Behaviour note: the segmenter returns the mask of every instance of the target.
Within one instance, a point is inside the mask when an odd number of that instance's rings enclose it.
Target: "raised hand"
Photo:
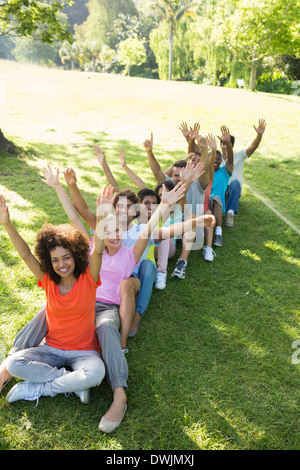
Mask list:
[[[200,148],[206,148],[208,144],[207,138],[200,135],[198,135],[197,139],[197,143]]]
[[[256,134],[262,135],[264,134],[266,127],[266,123],[264,119],[259,119],[259,124],[257,128],[254,126],[253,126],[255,130],[258,133]]]
[[[0,195],[0,221],[3,225],[7,224],[10,220],[9,211],[4,198],[3,195]]]
[[[208,146],[209,146],[211,150],[216,150],[217,148],[217,144],[215,139],[212,134],[208,134],[207,136],[207,140]]]
[[[150,140],[147,139],[144,143],[144,145],[146,152],[151,152],[153,148],[153,134],[151,131],[151,135]]]
[[[163,189],[161,198],[161,202],[164,203],[168,204],[170,206],[177,203],[178,201],[184,197],[186,190],[186,185],[184,184],[182,185],[180,181],[171,191],[166,191],[166,188],[164,184],[162,186]]]
[[[231,142],[231,138],[229,129],[225,126],[224,125],[219,129],[221,129],[221,133],[222,133],[221,137],[217,137],[219,138],[221,142],[229,143]]]
[[[193,128],[190,128],[189,135],[189,136],[192,140],[196,140],[199,134],[200,129],[200,125],[199,123],[195,123]]]
[[[204,162],[200,162],[194,167],[192,163],[188,162],[186,166],[181,170],[180,174],[181,182],[187,184],[185,185],[189,185],[195,181],[200,178],[200,177],[205,171],[205,166]]]
[[[190,128],[189,135],[190,139],[195,140],[198,138],[198,132],[199,134],[200,125],[198,130],[198,128],[193,128],[195,129]]]
[[[98,195],[97,200],[96,206],[97,210],[97,216],[103,217],[107,217],[108,214],[111,210],[113,206],[114,196],[115,198],[114,192],[114,188],[110,184],[107,188],[106,184],[103,189],[101,194]]]
[[[180,127],[178,128],[180,129],[182,133],[185,138],[189,137],[190,130],[189,130],[186,122],[182,122]]]
[[[94,148],[95,154],[97,158],[97,159],[100,164],[101,165],[105,164],[106,160],[105,154],[104,153],[101,148],[97,145],[95,145]]]
[[[67,185],[70,186],[75,185],[77,181],[76,175],[74,170],[73,169],[69,167],[62,171],[63,174]]]
[[[124,149],[122,149],[119,156],[120,160],[120,163],[122,167],[125,167],[126,165],[126,157]]]
[[[44,182],[49,186],[53,188],[55,188],[58,184],[59,186],[59,169],[57,169],[55,174],[53,173],[51,168],[49,164],[48,164],[46,168],[44,168],[43,173],[43,175],[45,179],[41,180]]]

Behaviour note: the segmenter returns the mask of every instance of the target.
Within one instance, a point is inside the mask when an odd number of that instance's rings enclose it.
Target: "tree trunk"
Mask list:
[[[172,80],[172,67],[173,49],[173,32],[174,26],[172,22],[170,22],[169,39],[169,74],[168,79],[171,80]]]
[[[15,154],[16,152],[16,148],[14,144],[6,139],[1,130],[0,128],[0,152],[5,151],[9,153]]]
[[[255,91],[256,86],[256,82],[258,63],[258,59],[254,57],[252,60],[251,71],[250,83],[250,87],[251,91]]]

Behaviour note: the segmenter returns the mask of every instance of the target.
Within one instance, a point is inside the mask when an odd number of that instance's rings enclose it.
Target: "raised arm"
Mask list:
[[[125,151],[122,149],[120,153],[120,163],[122,167],[126,172],[129,177],[136,185],[140,190],[145,188],[147,187],[141,178],[138,176],[127,166],[126,159]]]
[[[112,207],[112,200],[114,189],[110,184],[109,187],[104,186],[102,193],[97,198],[96,210],[97,216],[97,222],[93,242],[93,246],[90,258],[90,263],[89,268],[91,274],[96,283],[98,279],[102,263],[102,253],[104,248],[105,228],[106,220],[110,207]]]
[[[36,257],[32,253],[28,245],[21,236],[16,229],[12,223],[10,217],[8,207],[3,196],[4,195],[0,195],[0,221],[6,230],[13,244],[19,255],[23,260],[34,275],[41,281],[43,280],[43,272],[40,264]]]
[[[79,216],[77,211],[60,182],[59,179],[59,169],[56,170],[56,173],[53,173],[49,165],[44,170],[43,174],[45,179],[43,180],[48,186],[53,188],[56,192],[67,215],[72,225],[73,225],[80,230],[87,236],[90,238],[90,236],[85,227],[85,226]]]
[[[89,208],[86,202],[82,196],[77,185],[77,181],[75,173],[72,168],[67,168],[61,173],[63,173],[70,192],[71,198],[74,205],[79,214],[91,229],[95,231],[96,225],[96,216]]]
[[[148,160],[149,165],[157,182],[159,183],[165,180],[165,175],[163,171],[161,169],[160,165],[156,159],[153,153],[153,134],[151,131],[151,135],[150,140],[145,140],[144,145],[146,152]]]
[[[117,193],[120,190],[117,182],[113,175],[107,162],[106,157],[104,153],[100,147],[96,145],[94,148],[97,159],[102,168],[105,175],[109,183],[114,189]]]
[[[188,153],[195,152],[200,152],[201,150],[199,146],[196,143],[199,137],[200,124],[195,122],[193,130],[191,127],[189,131],[188,149]]]
[[[225,142],[227,151],[227,158],[225,164],[226,169],[229,175],[230,174],[231,175],[233,171],[234,164],[233,163],[233,150],[231,142],[230,132],[228,128],[226,126],[222,126],[221,129],[222,134],[221,139],[222,142]]]
[[[214,164],[216,156],[217,146],[216,139],[211,135],[213,134],[208,134],[207,138],[208,140],[208,146],[210,147],[211,151],[210,155],[209,156],[209,164],[208,162],[209,170],[208,169],[209,176],[209,180],[212,181],[214,177]]]
[[[250,146],[246,149],[246,153],[249,158],[256,150],[260,144],[264,133],[266,128],[266,123],[264,119],[261,119],[260,118],[258,127],[253,126],[257,134],[254,140]]]
[[[183,197],[186,190],[185,185],[181,185],[179,182],[171,191],[167,192],[164,185],[160,204],[155,211],[142,231],[136,243],[133,248],[135,261],[138,262],[147,246],[148,241],[153,231],[153,238],[156,238],[155,234],[155,230],[161,218],[164,219],[166,214],[170,212],[170,207],[175,204]]]
[[[210,181],[209,165],[208,144],[209,141],[208,137],[203,137],[199,134],[197,138],[197,143],[201,153],[201,157],[200,161],[204,163],[205,170],[203,174],[202,174],[199,179],[199,183],[204,191],[207,187]]]
[[[202,173],[203,175],[205,171],[205,166],[203,162],[200,162],[195,166],[190,162],[189,161],[185,167],[181,169],[180,176],[182,184],[185,184],[186,190],[186,191],[183,197],[179,202],[182,212],[184,212],[184,210],[186,202],[186,198],[187,192],[192,183],[201,177]],[[190,154],[191,156],[196,154]]]

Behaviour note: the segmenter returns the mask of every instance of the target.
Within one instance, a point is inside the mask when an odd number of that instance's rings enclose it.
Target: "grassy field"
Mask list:
[[[299,188],[299,133],[300,111],[299,98],[173,82],[55,70],[0,61],[0,126],[5,135],[22,148],[18,156],[0,155],[0,191],[8,200],[12,219],[32,248],[36,232],[44,222],[63,223],[66,218],[55,193],[41,181],[41,170],[47,162],[56,167],[72,166],[76,171],[79,186],[90,207],[94,207],[97,191],[106,181],[93,154],[92,143],[99,143],[121,187],[134,187],[119,165],[118,152],[125,147],[128,165],[152,188],[155,183],[145,155],[143,141],[154,132],[154,151],[163,168],[185,155],[186,144],[179,129],[181,121],[201,122],[201,132],[219,135],[220,126],[225,123],[236,138],[236,150],[251,143],[255,136],[253,126],[261,116],[267,120],[267,130],[260,148],[245,166],[245,185],[234,229],[224,228],[224,244],[211,265],[204,262],[201,251],[191,253],[186,280],[172,280],[171,275],[177,256],[169,264],[166,291],[154,291],[138,335],[129,342],[128,364],[129,368],[128,411],[120,428],[111,435],[102,434],[97,427],[111,400],[111,393],[106,381],[92,391],[91,403],[84,407],[75,396],[41,399],[37,407],[31,402],[20,402],[10,405],[5,401],[5,394],[16,381],[11,382],[0,396],[0,449],[133,450],[188,450],[299,449],[299,364],[293,358],[293,342],[300,340],[299,321]],[[15,335],[35,314],[44,300],[43,293],[16,254],[4,230],[0,226],[0,303],[0,355],[8,351]],[[284,221],[260,200],[257,193],[292,224]]]

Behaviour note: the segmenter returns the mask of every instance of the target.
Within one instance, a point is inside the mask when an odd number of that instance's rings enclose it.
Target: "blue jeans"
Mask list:
[[[157,268],[155,264],[150,260],[143,260],[140,264],[138,275],[141,285],[136,304],[136,311],[143,315],[148,306],[150,301],[153,288],[153,285],[156,280],[157,274]]]
[[[226,212],[228,212],[228,210],[233,210],[236,215],[238,212],[239,205],[239,201],[241,194],[241,186],[238,180],[233,180],[227,187],[225,195],[226,205]]]

